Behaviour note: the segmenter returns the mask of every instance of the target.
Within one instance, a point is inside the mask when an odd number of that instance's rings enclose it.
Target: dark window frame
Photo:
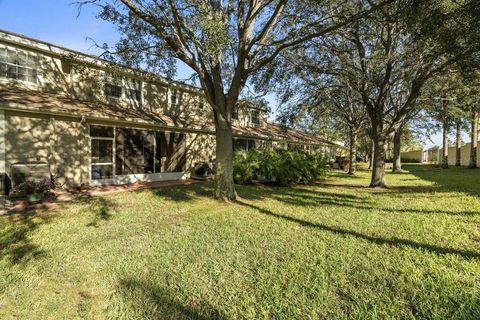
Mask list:
[[[180,94],[178,89],[170,89],[170,105],[175,106],[179,105],[179,100]]]
[[[234,120],[239,120],[239,110],[238,106],[234,106],[232,110],[231,118]]]
[[[250,123],[256,125],[261,125],[260,115],[260,111],[258,110],[251,110],[250,115]]]

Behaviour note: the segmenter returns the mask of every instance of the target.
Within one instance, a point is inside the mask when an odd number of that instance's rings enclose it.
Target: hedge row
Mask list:
[[[253,149],[246,151],[239,151],[235,153],[233,165],[234,169],[234,181],[241,184],[250,183],[255,180],[274,182],[282,185],[286,185],[294,183],[311,183],[325,176],[327,171],[327,164],[324,158],[318,154],[311,155],[301,151],[273,150]]]

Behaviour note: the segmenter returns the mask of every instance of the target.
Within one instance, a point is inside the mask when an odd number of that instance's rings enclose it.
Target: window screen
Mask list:
[[[90,128],[90,136],[93,137],[109,137],[113,138],[114,136],[114,128],[112,127],[95,125],[91,125]]]
[[[156,144],[157,146],[157,155],[158,161],[161,167],[161,172],[180,172],[185,171],[186,163],[186,138],[185,134],[181,133],[165,132],[157,132],[156,138],[157,140]]]
[[[154,132],[143,130],[127,129],[117,128],[116,139],[116,163],[115,174],[120,175],[154,173]]]

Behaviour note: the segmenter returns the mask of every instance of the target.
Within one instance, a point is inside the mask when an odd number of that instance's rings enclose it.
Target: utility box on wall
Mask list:
[[[18,163],[11,166],[11,181],[13,189],[17,185],[26,181],[29,180],[39,181],[46,178],[50,180],[50,169],[48,163]]]

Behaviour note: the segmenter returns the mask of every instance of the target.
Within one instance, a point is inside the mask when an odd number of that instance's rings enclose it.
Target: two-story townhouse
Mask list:
[[[138,181],[152,181],[182,179],[188,176],[195,163],[205,161],[213,161],[215,157],[215,137],[211,109],[206,103],[199,88],[174,81],[140,70],[112,64],[102,59],[7,31],[0,31],[0,172],[13,182],[22,180],[27,173],[24,167],[33,168],[37,165],[47,169],[57,182],[69,187],[87,185],[131,183]],[[234,148],[268,147],[287,148],[292,146],[331,153],[340,146],[313,135],[283,127],[267,121],[267,109],[242,101],[233,112]]]

